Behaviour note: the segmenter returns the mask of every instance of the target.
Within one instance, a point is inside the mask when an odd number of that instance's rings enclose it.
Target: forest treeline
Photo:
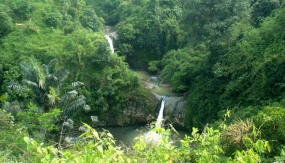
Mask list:
[[[285,160],[284,151],[285,135],[284,127],[285,109],[284,83],[284,51],[285,1],[281,0],[166,0],[106,0],[102,1],[82,0],[0,0],[0,78],[1,126],[1,159],[8,162],[12,160],[40,161],[44,162],[57,161],[92,162],[96,160],[115,162],[151,162],[155,160],[174,162],[260,162],[264,160],[281,162]],[[73,126],[82,122],[91,123],[90,115],[111,116],[124,120],[120,111],[111,109],[119,104],[122,108],[131,100],[141,103],[150,112],[154,111],[147,99],[149,93],[141,87],[137,76],[129,68],[136,69],[146,69],[160,76],[163,82],[171,84],[174,91],[185,96],[185,127],[192,131],[192,136],[181,140],[181,147],[174,147],[168,138],[170,130],[154,129],[164,135],[160,142],[154,147],[148,145],[140,138],[132,149],[120,149],[109,134],[104,132],[100,135],[86,124],[80,128],[85,131],[85,139],[73,148],[64,150],[62,132],[72,131]],[[115,54],[111,54],[109,46],[104,37],[103,29],[105,25],[115,26],[119,37],[115,42]],[[36,143],[45,141],[46,145]],[[12,134],[17,136],[12,140]],[[79,158],[74,158],[73,153]]]

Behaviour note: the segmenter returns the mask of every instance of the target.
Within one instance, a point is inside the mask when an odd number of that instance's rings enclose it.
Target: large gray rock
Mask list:
[[[112,111],[105,114],[101,119],[99,117],[99,122],[94,125],[99,126],[124,126],[136,124],[146,124],[155,121],[156,117],[154,115],[156,108],[160,101],[159,100],[156,96],[150,92],[147,96],[138,98],[129,99],[129,101],[124,103],[120,103],[115,106],[111,109]]]
[[[184,97],[168,97],[165,102],[164,111],[165,118],[166,124],[169,123],[177,127],[184,127],[184,123],[185,113],[184,105],[185,101],[184,102]]]

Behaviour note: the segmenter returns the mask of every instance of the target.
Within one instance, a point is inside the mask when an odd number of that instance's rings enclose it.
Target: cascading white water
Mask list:
[[[160,134],[157,133],[151,130],[152,131],[147,132],[144,136],[145,141],[151,143],[157,143],[160,138]],[[161,104],[160,111],[159,109],[159,114],[156,121],[155,126],[155,128],[160,128],[162,127],[163,115],[164,108],[166,97],[163,97]]]
[[[108,35],[105,35],[106,40],[107,38],[108,44],[109,42],[110,49],[113,55],[114,51],[113,42],[110,36],[111,35],[106,34]]]
[[[159,115],[158,115],[155,127],[157,128],[161,128],[162,123],[163,119],[163,115],[165,100],[165,99],[164,97],[161,103],[161,106],[159,111]]]

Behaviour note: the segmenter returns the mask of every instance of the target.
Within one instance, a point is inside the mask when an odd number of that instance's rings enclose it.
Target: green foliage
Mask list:
[[[4,37],[6,35],[12,31],[13,29],[13,24],[12,19],[10,15],[8,13],[9,8],[6,6],[2,4],[0,6],[0,19],[1,23],[0,28],[0,38]]]
[[[61,13],[58,12],[58,11],[54,11],[50,13],[47,13],[44,18],[47,25],[52,27],[56,27],[60,26],[60,24],[62,21],[62,17]]]
[[[146,1],[139,3],[128,1],[120,3],[117,11],[121,13],[120,16],[120,22],[116,26],[117,31],[120,36],[118,43],[119,50],[125,55],[131,59],[141,55],[142,54],[137,52],[147,53],[147,60],[143,62],[149,62],[150,60],[154,60],[161,59],[161,56],[170,49],[179,47],[183,42],[183,37],[182,32],[179,25],[179,13],[181,9],[177,4],[169,5],[164,5],[163,3],[152,1]]]
[[[203,64],[203,63],[207,61],[208,53],[207,49],[202,45],[200,45],[194,49],[192,48],[179,49],[176,51],[173,50],[168,52],[161,61],[161,65],[165,68],[161,71],[162,80],[165,82],[170,82],[172,85],[174,90],[177,91],[187,91],[189,85],[190,86],[191,85],[195,78],[198,74],[198,72],[200,72],[205,68]]]
[[[52,146],[45,147],[41,144],[38,144],[35,140],[25,137],[24,139],[27,144],[27,152],[23,157],[29,161],[34,161],[38,162],[39,160],[42,162],[103,162],[101,161],[108,162],[124,162],[124,157],[123,152],[120,148],[115,146],[115,142],[112,135],[106,131],[99,133],[86,124],[84,125],[87,129],[85,133],[79,136],[83,138],[81,142],[76,143],[72,149],[68,149],[63,151],[60,151]],[[61,152],[61,157],[57,156],[58,152]],[[74,154],[77,153],[77,155]]]
[[[28,131],[35,139],[38,131],[47,132],[58,131],[59,116],[72,114],[80,107],[85,110],[77,112],[76,121],[81,121],[84,117],[83,111],[88,111],[102,119],[109,117],[117,119],[122,123],[130,120],[121,116],[129,101],[145,107],[145,112],[151,111],[148,95],[140,86],[139,80],[129,69],[123,58],[115,54],[111,55],[102,31],[103,23],[116,25],[119,36],[116,44],[119,55],[124,55],[131,66],[143,68],[149,66],[149,70],[159,73],[164,82],[172,84],[173,90],[185,94],[185,123],[188,128],[197,127],[201,128],[207,123],[215,121],[224,110],[232,108],[233,118],[229,118],[228,125],[220,131],[207,127],[202,132],[192,129],[193,135],[183,140],[180,148],[171,144],[168,138],[170,130],[154,129],[162,135],[161,142],[155,145],[149,145],[140,137],[132,150],[119,149],[110,137],[95,136],[100,134],[90,128],[88,140],[93,136],[93,143],[85,140],[83,144],[78,143],[71,148],[63,151],[54,147],[46,147],[27,138],[24,139],[30,144],[28,152],[23,155],[27,162],[50,162],[54,161],[81,162],[107,161],[114,162],[260,162],[270,157],[269,161],[284,161],[283,105],[264,107],[276,101],[281,103],[284,98],[284,33],[285,17],[284,2],[269,0],[237,1],[175,0],[171,1],[145,0],[107,0],[103,1],[79,0],[34,1],[20,0],[11,1],[0,0],[0,72],[1,94],[6,93],[6,87],[10,88],[6,97],[1,98],[2,107],[16,116],[17,122],[28,127]],[[15,128],[6,128],[1,138],[4,148],[1,152],[1,158],[7,157],[3,153],[14,150],[6,148]],[[55,66],[53,61],[46,65],[40,65],[38,61],[31,59],[31,63],[21,62],[21,69],[15,64],[34,56],[44,63],[58,57],[60,65]],[[65,118],[63,126],[76,126]],[[66,79],[67,71],[58,67],[66,67],[70,73],[70,79]],[[245,119],[253,117],[253,122],[246,123]],[[234,135],[241,135],[240,139],[235,139]],[[11,117],[4,113],[3,119]],[[32,101],[37,105],[26,105]],[[233,122],[236,117],[242,120]],[[71,85],[63,84],[67,80]],[[23,85],[15,81],[23,81]],[[86,106],[86,101],[91,104]],[[80,81],[84,81],[84,85]]]
[[[44,162],[104,162],[156,162],[213,162],[259,162],[264,161],[263,155],[266,151],[270,151],[270,147],[267,141],[250,137],[246,137],[241,138],[245,144],[244,149],[234,151],[232,157],[225,156],[223,153],[223,149],[220,144],[221,132],[212,128],[206,127],[200,134],[198,129],[194,128],[193,127],[191,136],[185,136],[185,138],[181,140],[181,146],[179,147],[172,144],[169,138],[172,130],[160,128],[155,128],[148,133],[157,138],[159,138],[154,142],[149,142],[143,135],[135,138],[135,144],[130,148],[124,148],[115,145],[115,141],[112,135],[107,131],[98,132],[87,124],[83,124],[86,131],[81,135],[79,140],[68,149],[62,150],[53,146],[44,146],[44,144],[39,144],[33,139],[24,136],[24,139],[27,144],[27,148],[21,158],[26,159],[20,161],[27,162],[35,162],[39,161]],[[280,157],[276,157],[276,159],[282,160],[282,153]],[[254,130],[250,132],[254,135]],[[228,129],[226,125],[224,129]]]
[[[80,18],[80,23],[81,23],[83,27],[88,29],[89,27],[92,31],[97,32],[98,32],[103,29],[103,23],[92,9],[85,9],[81,17]]]
[[[251,13],[252,17],[251,18],[251,24],[256,27],[260,27],[260,26],[266,17],[270,15],[274,9],[275,9],[281,6],[280,2],[276,1],[266,0],[256,0],[251,3],[253,3],[252,6],[253,9]]]
[[[261,136],[262,138],[267,140],[271,140],[270,143],[272,147],[272,151],[271,155],[277,155],[281,152],[282,148],[282,143],[283,145],[285,141],[284,136],[284,124],[283,119],[285,115],[285,111],[283,107],[271,106],[265,106],[254,118],[255,122],[260,126],[259,128],[262,132]]]
[[[0,110],[0,137],[0,155],[1,161],[8,162],[9,162],[17,156],[22,153],[21,149],[25,148],[25,144],[22,140],[23,136],[27,136],[26,129],[26,127],[16,124],[12,115],[1,109]]]
[[[124,2],[124,0],[112,0],[98,1],[86,0],[86,3],[90,5],[92,5],[96,12],[100,17],[103,17],[106,22],[106,24],[110,25],[114,25],[114,24],[118,23],[118,21],[119,13],[116,12],[120,3]]]
[[[160,68],[159,63],[160,65],[160,61],[152,61],[148,63],[148,70],[153,72],[157,72],[160,70],[159,66]]]
[[[9,5],[11,8],[14,14],[14,16],[16,20],[20,18],[25,19],[27,19],[30,13],[31,11],[32,13],[32,7],[30,2],[26,0],[17,0],[10,2]]]

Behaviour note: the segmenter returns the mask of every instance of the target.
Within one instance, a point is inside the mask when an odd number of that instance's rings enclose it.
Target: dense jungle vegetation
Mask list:
[[[285,76],[285,0],[279,0],[100,0],[0,0],[0,121],[0,161],[6,162],[160,162],[285,162]],[[117,145],[109,131],[100,132],[90,126],[100,119],[113,117],[123,122],[130,121],[122,117],[123,108],[134,100],[152,114],[155,110],[148,99],[151,93],[142,87],[138,77],[131,69],[146,69],[155,74],[159,74],[164,83],[171,84],[174,91],[179,93],[185,97],[185,127],[192,132],[192,136],[185,136],[180,146],[174,146],[169,138],[170,133],[176,133],[175,128],[153,128],[160,136],[159,142],[151,143],[146,142],[143,137],[138,137],[135,144],[130,147]],[[116,27],[119,38],[115,40],[115,54],[111,53],[103,32],[105,25]],[[75,144],[66,143],[66,134],[75,130],[83,133]]]

